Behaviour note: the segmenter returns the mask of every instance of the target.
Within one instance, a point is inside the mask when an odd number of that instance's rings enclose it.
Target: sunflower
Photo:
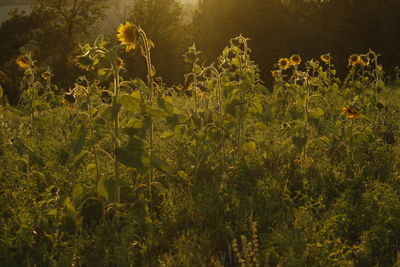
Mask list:
[[[26,69],[30,67],[30,65],[28,61],[25,56],[19,56],[15,61],[18,66],[23,69]]]
[[[72,93],[66,93],[64,96],[64,102],[67,104],[74,104],[76,101],[75,95]]]
[[[364,66],[368,66],[370,64],[370,60],[368,56],[364,55],[361,55],[359,59],[359,61],[360,65],[364,67]]]
[[[331,59],[331,58],[329,54],[324,54],[320,56],[320,58],[324,63],[329,64]]]
[[[130,22],[126,22],[125,24],[121,24],[118,29],[117,39],[118,38],[122,45],[126,45],[126,51],[128,52],[136,48],[136,33],[134,25]]]
[[[50,79],[50,73],[46,71],[47,72],[43,72],[41,75],[43,79],[47,81],[48,80]]]
[[[353,54],[349,57],[348,61],[348,65],[351,65],[353,67],[358,63],[360,62],[360,56],[357,54]]]
[[[349,106],[347,107],[343,107],[342,109],[343,113],[348,119],[361,118],[362,115],[359,109],[353,106]]]
[[[285,70],[289,68],[289,64],[290,62],[288,58],[281,58],[280,60],[279,58],[278,64],[280,69]]]
[[[118,57],[117,56],[116,61],[117,67],[120,69],[125,69],[124,66],[125,64],[122,58]]]
[[[301,62],[302,61],[300,55],[296,54],[294,56],[293,54],[290,58],[290,64],[294,66],[298,66]]]
[[[89,58],[91,57],[87,55],[85,56],[78,56],[76,59],[76,65],[80,68],[84,70],[90,70],[92,68],[93,60],[93,59]]]
[[[271,74],[273,78],[278,78],[280,73],[280,71],[278,70],[275,70],[271,71]]]

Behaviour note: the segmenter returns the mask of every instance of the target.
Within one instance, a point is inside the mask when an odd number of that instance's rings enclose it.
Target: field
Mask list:
[[[119,30],[120,45],[112,46],[99,37],[94,43],[82,46],[82,54],[75,60],[87,72],[66,95],[52,83],[52,72],[39,70],[30,54],[23,55],[15,61],[24,71],[23,92],[19,106],[10,106],[4,101],[0,108],[0,219],[0,266],[400,266],[400,167],[399,154],[400,100],[399,79],[387,80],[376,52],[350,55],[347,77],[337,77],[332,55],[326,54],[317,59],[306,60],[297,55],[280,59],[272,73],[275,80],[272,88],[267,88],[259,78],[259,71],[245,38],[241,36],[232,39],[213,64],[205,66],[200,63],[196,46],[190,47],[184,58],[193,70],[185,76],[186,84],[168,87],[157,76],[151,61],[152,43],[141,29],[126,23]],[[147,79],[124,80],[124,62],[122,54],[136,49],[140,50],[147,65]]]

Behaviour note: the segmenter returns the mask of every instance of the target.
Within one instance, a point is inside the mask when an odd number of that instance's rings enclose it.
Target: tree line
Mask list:
[[[185,63],[182,56],[193,42],[202,51],[201,60],[210,64],[218,56],[230,38],[242,34],[250,39],[249,43],[253,58],[261,70],[261,76],[268,86],[271,80],[270,73],[279,58],[299,54],[305,59],[316,58],[325,53],[330,53],[339,72],[343,74],[347,68],[347,57],[353,53],[363,53],[371,49],[381,54],[380,60],[389,75],[399,63],[400,55],[397,50],[400,45],[400,0],[225,0],[200,0],[195,12],[191,16],[192,20],[187,21],[187,14],[183,4],[177,0],[129,0],[130,7],[127,11],[127,18],[142,27],[155,44],[152,54],[157,76],[163,77],[163,81],[168,85],[183,83],[183,75],[189,68]],[[0,84],[11,102],[16,102],[18,98],[18,79],[22,74],[14,60],[24,51],[31,51],[39,67],[50,68],[54,76],[52,81],[65,90],[72,86],[76,78],[82,75],[92,75],[78,68],[74,61],[75,56],[80,52],[79,44],[94,40],[99,33],[99,24],[111,4],[110,0],[38,0],[30,14],[13,11],[7,20],[0,27],[0,45],[2,52],[0,56]],[[122,55],[125,60],[125,77],[145,76],[145,66],[138,58],[140,53]],[[105,36],[109,42],[116,42],[115,35]]]

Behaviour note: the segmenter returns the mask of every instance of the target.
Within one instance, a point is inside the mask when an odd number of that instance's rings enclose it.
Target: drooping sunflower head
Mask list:
[[[271,71],[271,73],[272,77],[276,79],[279,78],[280,74],[280,71],[278,70],[275,70]]]
[[[352,106],[342,107],[343,114],[347,117],[346,118],[350,119],[361,118],[362,116],[361,112],[360,111],[357,107]]]
[[[21,55],[23,56],[19,56],[15,61],[18,66],[23,69],[26,69],[30,67],[30,65],[29,61],[26,57],[26,56]]]
[[[329,64],[330,60],[331,60],[331,56],[328,54],[324,54],[320,56],[320,58],[324,63]]]
[[[279,58],[278,65],[281,70],[285,70],[289,68],[289,66],[290,62],[288,58],[281,58],[280,60]]]
[[[128,52],[136,48],[137,37],[136,34],[136,29],[134,25],[130,22],[126,22],[125,24],[121,24],[118,29],[117,37],[118,39],[122,45],[126,45],[126,51]]]
[[[370,63],[370,58],[366,55],[361,55],[359,59],[359,64],[364,67],[369,65]]]
[[[84,70],[90,70],[94,61],[93,60],[89,55],[84,55],[86,56],[78,56],[76,59],[76,65],[80,68]]]
[[[68,108],[73,109],[74,107],[75,102],[76,104],[76,98],[73,92],[69,93],[66,93],[64,96],[64,97],[62,101],[64,105]]]
[[[116,59],[116,64],[119,69],[124,69],[124,66],[125,64],[122,58],[118,57]]]
[[[348,61],[348,65],[352,66],[353,68],[358,62],[359,64],[360,58],[361,57],[357,54],[353,54],[349,57]]]
[[[300,55],[296,54],[294,56],[293,54],[290,58],[290,64],[294,66],[298,66],[301,62],[302,61]]]

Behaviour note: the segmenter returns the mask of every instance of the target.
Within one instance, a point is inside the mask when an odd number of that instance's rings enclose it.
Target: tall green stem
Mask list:
[[[221,132],[222,136],[222,150],[223,162],[225,162],[225,134],[223,126],[224,124],[223,125],[224,120],[223,120],[222,101],[223,103],[222,96],[221,75],[220,74],[215,68],[215,72],[217,73],[217,77],[218,95],[218,110],[220,119],[220,123],[222,128]]]
[[[92,147],[94,155],[95,162],[96,168],[96,174],[97,180],[96,184],[100,179],[100,176],[98,159],[98,155],[96,145],[94,132],[93,125],[93,118],[92,105],[89,94],[87,92],[87,97],[89,113],[89,121],[91,134],[92,142]]]
[[[305,119],[304,130],[304,134],[305,142],[303,150],[303,160],[305,161],[306,159],[307,140],[308,138],[308,130],[309,112],[309,105],[310,91],[310,87],[308,83],[308,77],[305,82],[306,88],[306,92],[307,92],[306,96],[305,105]]]
[[[154,89],[152,69],[151,56],[150,46],[146,35],[144,31],[139,27],[138,30],[144,46],[144,56],[146,60],[147,70],[147,78],[148,86],[150,90],[149,101],[150,105],[152,105],[154,96]],[[152,118],[150,118],[151,122],[150,129],[150,134],[149,141],[150,145],[149,150],[150,161],[149,180],[149,189],[150,203],[152,203],[152,184],[154,177],[153,161],[154,145],[154,122]]]
[[[239,117],[238,138],[238,153],[237,158],[238,162],[241,159],[242,155],[242,144],[244,132],[244,113],[243,106],[245,102],[245,94],[243,86],[243,82],[242,80],[245,79],[243,64],[245,64],[243,61],[242,55],[240,53],[239,58],[239,64],[240,76],[241,80],[239,82],[240,94],[240,113]],[[248,49],[246,40],[242,37],[241,36],[243,43],[244,41],[244,52],[243,56],[245,61],[247,61],[247,57],[248,57],[247,53],[247,49]]]
[[[196,59],[193,63],[193,69],[192,67],[193,75],[193,83],[194,89],[193,87],[194,100],[195,110],[195,114],[198,115],[198,106],[197,89],[197,79],[196,66],[197,62]]]
[[[114,77],[114,92],[113,105],[115,105],[119,94],[120,85],[119,84],[119,69],[115,62],[111,65],[113,65]],[[114,133],[115,137],[114,142],[114,150],[116,154],[116,152],[118,148],[119,130],[119,113],[117,113],[114,119]],[[119,181],[119,164],[115,153],[114,164],[114,173],[115,179],[118,183]],[[120,194],[119,189],[118,187],[117,194],[117,202],[121,201],[120,200]]]

